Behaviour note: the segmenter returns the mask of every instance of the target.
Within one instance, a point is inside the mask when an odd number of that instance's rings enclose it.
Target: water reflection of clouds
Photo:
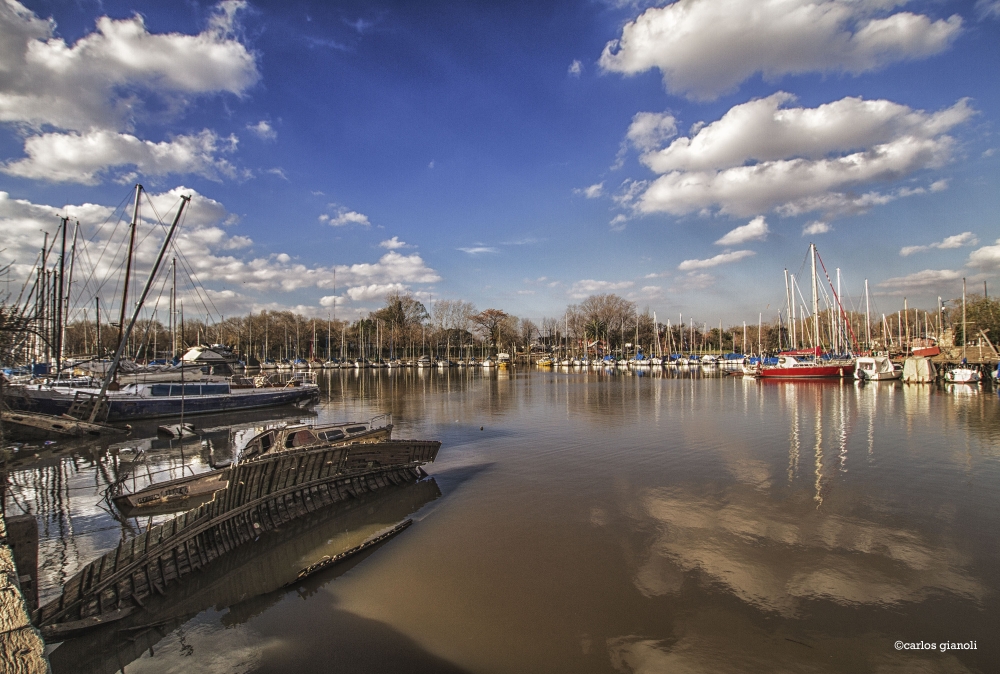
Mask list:
[[[908,674],[915,672],[930,674],[961,674],[978,670],[966,667],[954,653],[924,652],[896,652],[892,645],[895,636],[877,632],[860,633],[843,638],[826,635],[821,638],[762,626],[736,613],[703,608],[691,615],[686,615],[672,624],[673,636],[669,639],[656,639],[634,634],[609,638],[606,643],[612,668],[624,674],[690,674],[708,672],[877,672],[881,674]]]
[[[857,517],[834,514],[806,503],[776,502],[766,494],[743,485],[735,485],[721,494],[703,497],[682,489],[667,488],[649,489],[641,498],[642,512],[658,531],[634,577],[635,586],[647,597],[675,592],[680,586],[679,574],[698,570],[716,586],[758,608],[792,617],[798,613],[804,601],[831,601],[845,606],[868,605],[888,606],[908,602],[919,602],[936,593],[947,593],[979,603],[987,593],[982,583],[963,568],[968,561],[953,548],[933,543],[916,531],[896,528]]]

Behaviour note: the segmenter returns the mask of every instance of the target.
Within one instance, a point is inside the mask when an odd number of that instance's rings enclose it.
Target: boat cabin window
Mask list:
[[[333,441],[338,440],[346,436],[342,429],[336,429],[334,430],[326,431],[319,434],[321,438],[327,441]]]
[[[274,437],[274,432],[269,432],[259,437],[261,451],[265,452],[269,450],[273,443]]]
[[[309,445],[317,442],[317,438],[308,430],[301,430],[290,434],[286,437],[285,444],[285,448],[291,448]]]
[[[351,434],[356,433],[362,432],[367,430],[367,426],[352,426],[346,428],[346,432]]]
[[[169,397],[193,396],[202,395],[218,395],[230,393],[229,383],[197,384],[154,384],[150,386],[150,395],[154,396]]]

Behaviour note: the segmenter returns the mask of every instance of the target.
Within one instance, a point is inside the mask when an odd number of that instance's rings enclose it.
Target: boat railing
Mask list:
[[[373,430],[377,428],[383,428],[392,425],[392,413],[385,413],[371,418],[368,423],[369,430]]]
[[[290,378],[288,385],[313,384],[317,384],[317,373],[310,370],[295,370]]]

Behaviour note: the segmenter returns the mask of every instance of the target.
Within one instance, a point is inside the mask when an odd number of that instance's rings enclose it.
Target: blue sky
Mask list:
[[[799,273],[810,241],[815,241],[829,269],[842,268],[845,292],[857,300],[868,277],[881,312],[958,296],[964,276],[979,290],[1000,272],[998,211],[1000,2],[857,0],[679,0],[675,3],[581,2],[432,3],[348,2],[220,3],[0,2],[0,224],[5,234],[1,257],[23,273],[59,213],[80,219],[96,250],[105,234],[96,228],[139,180],[163,211],[183,192],[196,195],[179,244],[222,314],[286,307],[317,316],[357,316],[377,306],[388,289],[410,290],[423,299],[463,299],[538,320],[596,292],[617,292],[667,318],[682,314],[710,323],[772,317],[784,297],[783,268]],[[147,265],[154,247],[151,239],[141,257]]]

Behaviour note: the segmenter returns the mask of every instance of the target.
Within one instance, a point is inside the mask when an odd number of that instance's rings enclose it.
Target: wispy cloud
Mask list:
[[[740,245],[748,242],[764,240],[770,232],[769,228],[765,220],[764,216],[758,216],[745,225],[737,227],[715,242],[716,245],[725,246],[731,246]]]
[[[274,141],[277,137],[277,133],[268,121],[262,120],[255,124],[247,124],[246,128],[255,136],[262,140],[269,141]]]
[[[894,277],[878,283],[877,287],[900,291],[911,291],[932,290],[943,285],[949,285],[960,279],[962,275],[960,271],[950,270],[936,270],[929,269],[899,277]]]
[[[636,285],[631,281],[622,281],[614,282],[585,279],[573,283],[568,292],[570,296],[576,299],[581,299],[593,294],[600,293],[608,293],[630,288]]]
[[[481,246],[465,247],[461,247],[456,249],[471,255],[490,254],[499,252],[498,248],[492,247],[479,245]]]
[[[807,236],[824,234],[830,232],[833,228],[828,223],[821,221],[813,221],[808,223],[803,227],[802,236]]]
[[[707,259],[692,259],[683,261],[678,265],[678,269],[684,271],[694,270],[714,267],[719,265],[733,263],[756,254],[753,250],[740,250],[720,254]]]
[[[579,78],[583,70],[583,66],[582,62],[578,60],[573,60],[568,69],[568,75]]]
[[[585,188],[574,188],[573,192],[576,194],[582,195],[588,199],[598,198],[604,194],[604,182],[600,182],[589,186]]]
[[[674,283],[670,287],[670,292],[683,292],[703,290],[712,286],[715,281],[715,277],[709,273],[695,271],[691,271],[686,274],[675,279]]]
[[[947,237],[941,241],[925,245],[914,245],[903,247],[900,251],[900,256],[908,256],[915,253],[924,252],[934,249],[953,249],[965,246],[972,246],[978,243],[977,237],[971,232],[963,232],[963,233]]]

